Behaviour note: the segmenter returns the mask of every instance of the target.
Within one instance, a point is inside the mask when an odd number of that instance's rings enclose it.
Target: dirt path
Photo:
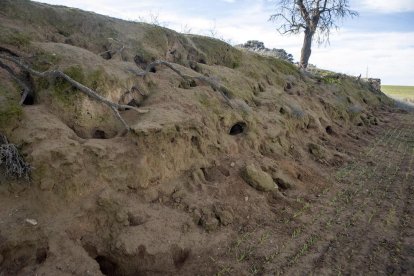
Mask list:
[[[411,114],[398,114],[391,118],[392,122],[388,127],[378,129],[374,140],[361,150],[354,162],[337,170],[330,181],[332,184],[314,197],[306,200],[299,198],[295,202],[303,206],[292,213],[282,209],[277,215],[284,217],[276,223],[268,222],[240,235],[223,254],[222,258],[214,260],[219,269],[218,275],[240,273],[262,275],[277,275],[281,274],[292,275],[414,275],[414,162],[414,121]],[[232,261],[236,265],[225,265]]]

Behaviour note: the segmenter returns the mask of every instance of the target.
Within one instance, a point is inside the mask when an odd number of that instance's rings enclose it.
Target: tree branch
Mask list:
[[[309,27],[310,24],[310,20],[309,13],[305,6],[303,2],[303,0],[297,0],[296,3],[298,6],[300,10],[301,14],[303,18],[306,22]]]

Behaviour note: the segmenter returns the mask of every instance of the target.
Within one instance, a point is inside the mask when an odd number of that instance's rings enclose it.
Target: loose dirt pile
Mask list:
[[[15,144],[32,167],[31,181],[0,178],[0,275],[195,275],[228,274],[235,275],[291,273],[409,273],[413,271],[412,238],[412,160],[413,138],[410,132],[413,114],[394,109],[392,101],[380,92],[354,78],[329,72],[312,75],[298,71],[293,65],[277,59],[240,51],[220,41],[200,36],[184,35],[156,26],[129,22],[68,8],[22,1],[2,0],[0,14],[0,53],[14,53],[38,71],[58,69],[114,102],[149,109],[148,113],[140,115],[133,111],[122,111],[122,116],[133,130],[125,135],[123,126],[107,107],[84,96],[61,79],[51,80],[29,76],[11,64],[4,62],[36,93],[20,108],[20,88],[7,70],[0,70],[0,130]],[[186,81],[166,66],[157,67],[144,78],[137,76],[150,61],[167,60],[186,75],[207,77],[221,88],[202,81]]]

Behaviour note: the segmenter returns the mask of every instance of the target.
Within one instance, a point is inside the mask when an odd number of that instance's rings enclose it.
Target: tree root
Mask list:
[[[20,102],[18,103],[21,105],[23,104],[25,100],[28,95],[32,95],[33,97],[33,92],[27,84],[17,76],[17,75],[9,66],[4,63],[0,61],[0,68],[1,68],[8,72],[9,74],[17,83],[22,89],[22,93]]]
[[[0,54],[0,59],[2,59],[13,63],[23,70],[35,77],[40,77],[50,79],[62,78],[75,88],[91,98],[108,106],[113,112],[116,118],[120,121],[127,131],[131,130],[130,126],[127,123],[122,117],[119,112],[119,110],[127,110],[131,109],[141,114],[149,112],[147,110],[138,108],[130,105],[118,104],[107,99],[98,94],[97,92],[82,84],[76,81],[61,71],[59,70],[50,70],[42,72],[33,69],[22,61],[18,56],[11,54],[7,51],[0,51],[4,54]],[[218,83],[218,81],[212,78],[200,75],[201,76],[192,76],[184,74],[170,63],[162,60],[158,60],[147,65],[145,71],[136,74],[137,76],[144,77],[152,71],[155,67],[163,65],[169,68],[186,81],[191,80],[202,82],[208,84],[214,91],[218,91],[229,106],[233,109],[233,106],[229,97],[230,91],[224,86]],[[22,104],[28,95],[33,95],[33,91],[21,80],[17,77],[15,72],[6,64],[0,61],[0,67],[6,70],[12,77],[23,89],[22,97],[19,104]],[[125,47],[123,45],[121,51]]]
[[[36,77],[40,77],[52,79],[61,78],[70,83],[73,87],[77,89],[91,98],[108,106],[114,113],[116,117],[123,125],[128,131],[131,130],[130,126],[126,122],[120,115],[119,110],[126,110],[130,109],[134,110],[140,114],[149,112],[147,110],[141,109],[133,106],[118,104],[111,101],[103,97],[93,90],[78,82],[59,70],[50,70],[42,72],[37,71],[31,68],[20,60],[19,58],[14,57],[0,54],[1,59],[7,60],[12,62],[23,70],[27,72]]]
[[[158,66],[163,65],[169,68],[182,78],[185,80],[196,80],[207,84],[215,91],[219,91],[222,96],[228,105],[232,108],[233,108],[233,106],[229,97],[230,93],[229,89],[222,85],[212,78],[200,75],[201,76],[192,76],[184,74],[176,68],[170,63],[166,61],[161,60],[157,60],[147,65],[145,70],[144,71],[137,74],[137,76],[144,77],[148,74],[154,69]]]

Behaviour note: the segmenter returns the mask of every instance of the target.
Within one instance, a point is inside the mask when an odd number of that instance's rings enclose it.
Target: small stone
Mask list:
[[[308,149],[310,153],[314,156],[319,159],[323,159],[324,157],[324,153],[320,146],[316,144],[311,143],[308,145]]]
[[[247,195],[245,198],[246,203],[249,199],[249,197]]]
[[[280,178],[276,178],[275,180],[277,184],[280,188],[284,190],[289,189],[293,186],[285,179]]]
[[[235,163],[233,162],[231,162],[230,166],[233,167],[235,166]]]
[[[149,189],[151,190],[147,190],[144,194],[144,198],[146,202],[153,202],[157,200],[158,198],[159,200],[159,195],[158,191],[154,189]]]
[[[122,223],[126,221],[128,221],[128,214],[124,211],[120,211],[116,213],[116,218],[117,222]]]
[[[29,224],[33,225],[34,226],[35,226],[39,223],[34,219],[26,219],[25,221]]]
[[[231,209],[225,209],[225,207],[219,206],[215,206],[215,210],[214,210],[216,217],[219,221],[221,225],[226,226],[232,223],[233,221],[233,215]]]
[[[172,194],[172,199],[177,203],[181,203],[183,198],[185,197],[185,192],[182,190],[178,190]]]
[[[118,241],[115,243],[115,248],[119,250],[120,249],[122,248],[122,242]]]
[[[128,217],[129,225],[132,226],[138,226],[145,223],[146,221],[146,219],[142,216],[130,213],[128,213]]]
[[[225,226],[226,226],[232,223],[233,221],[233,217],[232,213],[226,210],[223,210],[219,215],[219,219],[221,224]]]
[[[252,164],[245,166],[243,173],[242,171],[242,176],[247,183],[254,188],[260,191],[269,191],[273,190],[278,187],[277,186],[270,175],[259,168],[257,168]]]
[[[201,223],[204,229],[209,232],[216,230],[219,225],[219,221],[218,219],[214,217],[209,216],[207,217],[203,217],[201,221]]]

